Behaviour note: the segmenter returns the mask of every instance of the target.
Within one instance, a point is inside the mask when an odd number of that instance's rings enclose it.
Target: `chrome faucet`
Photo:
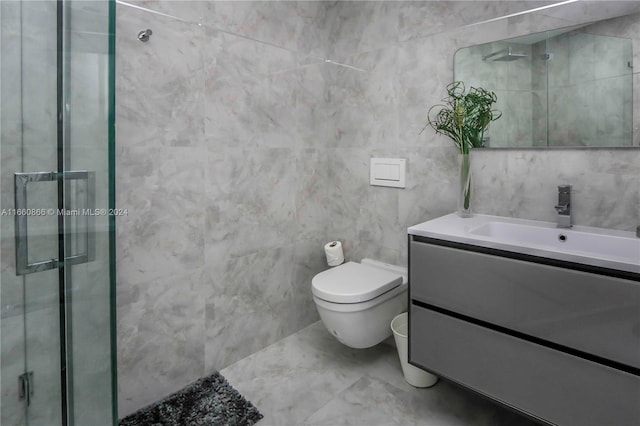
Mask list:
[[[571,185],[558,185],[558,205],[554,206],[557,212],[557,226],[560,228],[569,228],[572,226],[571,221]]]

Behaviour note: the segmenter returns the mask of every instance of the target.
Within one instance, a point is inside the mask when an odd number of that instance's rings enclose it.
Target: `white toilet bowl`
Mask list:
[[[390,323],[395,316],[407,310],[408,302],[407,290],[408,286],[407,269],[364,258],[361,263],[349,262],[317,274],[312,280],[312,288],[313,298],[322,321],[328,330],[332,334],[342,343],[353,348],[366,348],[376,345],[391,336]]]

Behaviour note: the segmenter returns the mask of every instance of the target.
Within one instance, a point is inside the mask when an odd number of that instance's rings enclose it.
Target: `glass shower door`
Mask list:
[[[60,424],[62,420],[62,382],[60,350],[61,345],[59,324],[62,313],[59,302],[59,269],[51,269],[31,274],[18,274],[16,265],[17,217],[15,198],[15,173],[57,170],[57,98],[56,65],[57,49],[56,40],[57,30],[55,2],[0,2],[1,34],[1,142],[2,230],[1,325],[2,375],[1,424]],[[28,250],[24,259],[27,264],[58,257],[58,223],[56,215],[21,216],[28,219],[29,233],[26,239]],[[28,208],[39,212],[57,208],[57,181],[43,181],[37,184],[28,184]],[[38,32],[30,32],[28,28],[38,28]]]
[[[108,425],[115,423],[112,271],[111,253],[112,219],[109,215],[111,172],[109,168],[113,134],[111,87],[111,2],[105,1],[1,1],[0,6],[1,137],[0,162],[2,267],[0,285],[1,370],[0,423],[10,425]]]
[[[65,181],[64,207],[69,214],[65,216],[65,258],[72,260],[65,262],[64,274],[67,312],[67,365],[69,377],[67,395],[70,424],[81,425],[107,425],[117,421],[117,416],[112,410],[115,406],[114,371],[115,361],[113,348],[115,344],[112,308],[115,304],[111,268],[110,242],[113,216],[110,211],[110,157],[112,153],[113,123],[110,119],[111,92],[110,69],[112,58],[110,54],[111,29],[110,10],[114,3],[106,1],[65,1],[64,28],[64,65],[65,127],[63,148],[65,173],[70,176]]]

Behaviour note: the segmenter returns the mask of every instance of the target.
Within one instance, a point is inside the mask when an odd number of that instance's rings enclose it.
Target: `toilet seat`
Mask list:
[[[400,274],[376,267],[354,262],[349,262],[317,274],[312,280],[312,294],[318,298],[333,303],[358,303],[371,300],[403,284],[403,278]]]

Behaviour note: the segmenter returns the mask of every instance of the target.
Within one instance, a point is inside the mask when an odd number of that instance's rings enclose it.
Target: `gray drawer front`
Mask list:
[[[435,373],[451,379],[534,416],[562,426],[636,426],[640,424],[640,378],[636,376],[522,340],[413,305],[410,308],[410,361]]]
[[[640,369],[640,283],[633,281],[458,249],[412,241],[410,245],[410,298],[455,312],[634,367]]]

